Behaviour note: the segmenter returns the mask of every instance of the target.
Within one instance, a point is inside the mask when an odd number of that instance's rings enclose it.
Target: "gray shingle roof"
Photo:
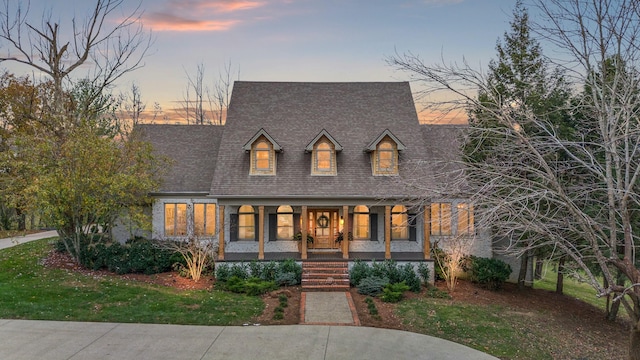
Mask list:
[[[354,83],[235,82],[213,180],[211,184],[211,194],[219,196],[307,196],[311,197],[336,196],[366,196],[374,198],[396,196],[404,196],[405,190],[400,189],[395,176],[372,176],[370,154],[365,152],[367,146],[387,128],[406,146],[406,150],[400,153],[400,169],[403,173],[402,163],[431,156],[425,143],[421,126],[418,121],[409,83],[404,82]],[[277,174],[273,176],[249,175],[250,155],[243,151],[243,146],[261,127],[267,132],[282,146],[283,152],[277,154]],[[337,155],[337,176],[311,176],[311,154],[305,152],[305,147],[324,129],[329,133],[344,147]]]
[[[159,192],[209,192],[215,167],[219,144],[224,130],[224,126],[208,125],[165,125],[143,124],[135,126],[137,131],[141,131],[144,138],[152,144],[155,154],[171,159]]]
[[[226,124],[222,126],[208,125],[142,125],[136,126],[152,144],[156,153],[172,159],[160,192],[210,192],[212,196],[271,197],[302,196],[315,197],[337,197],[354,196],[375,198],[390,197],[413,197],[408,187],[401,185],[403,177],[418,179],[421,190],[436,188],[448,179],[435,175],[456,168],[457,153],[453,151],[457,146],[460,133],[465,126],[419,124],[409,84],[405,82],[350,83],[235,82]],[[371,155],[365,151],[387,129],[407,148],[400,152],[400,176],[372,176]],[[250,155],[243,147],[262,129],[283,148],[277,155],[276,176],[249,175]],[[305,152],[306,146],[324,131],[343,147],[337,154],[337,176],[311,176],[311,153]]]

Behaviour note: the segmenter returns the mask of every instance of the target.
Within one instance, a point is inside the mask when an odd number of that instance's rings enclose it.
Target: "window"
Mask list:
[[[391,217],[391,240],[409,240],[409,228],[407,210],[405,206],[401,205],[397,205],[392,208]]]
[[[431,203],[431,235],[451,235],[451,203]]]
[[[353,239],[370,239],[369,228],[370,230],[369,222],[370,220],[368,207],[364,205],[359,205],[354,208],[353,221]]]
[[[251,154],[252,158],[251,175],[275,175],[275,153],[272,145],[266,138],[262,137],[254,143]]]
[[[196,203],[194,206],[194,235],[199,236],[211,236],[215,235],[216,224],[216,209],[215,204]]]
[[[398,174],[398,154],[395,143],[388,138],[385,139],[379,143],[376,149],[374,156],[374,174],[379,175],[394,175]]]
[[[460,235],[474,235],[474,213],[472,204],[464,203],[459,203],[457,206],[457,222],[458,220],[457,229],[457,233]]]
[[[166,236],[187,236],[187,203],[166,203],[164,207],[165,215],[165,227],[164,231]]]
[[[294,235],[293,211],[292,206],[284,205],[277,208],[277,231],[276,238],[284,240],[292,240]]]
[[[254,208],[249,205],[244,205],[240,207],[238,214],[238,240],[255,240],[255,215]]]
[[[322,138],[322,140],[318,141],[314,147],[313,154],[313,160],[312,173],[316,175],[336,175],[335,152],[333,144],[325,138]]]

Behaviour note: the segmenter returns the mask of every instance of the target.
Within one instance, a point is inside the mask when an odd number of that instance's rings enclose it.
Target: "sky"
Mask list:
[[[251,81],[295,81],[326,82],[407,81],[408,75],[393,69],[384,58],[409,51],[420,56],[427,63],[460,61],[464,59],[484,69],[495,54],[495,44],[507,30],[515,0],[145,0],[141,3],[135,0],[124,0],[121,9],[113,13],[112,20],[132,11],[139,5],[142,12],[141,22],[154,40],[141,68],[119,80],[114,91],[124,91],[136,83],[149,110],[157,102],[170,122],[176,121],[174,108],[186,97],[187,74],[194,76],[198,65],[203,64],[205,84],[211,86],[226,65],[230,64],[236,80]],[[83,19],[96,2],[87,0],[31,0],[27,20],[34,25],[41,24],[43,13],[61,25],[61,31],[71,31],[71,18]],[[1,66],[17,74],[34,74],[32,69],[4,62]],[[0,42],[0,51],[6,51],[7,45]]]

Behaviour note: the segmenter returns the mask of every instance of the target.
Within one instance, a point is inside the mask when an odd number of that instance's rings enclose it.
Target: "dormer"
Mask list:
[[[378,175],[382,176],[391,175],[398,175],[399,171],[398,165],[399,159],[399,152],[405,150],[406,147],[390,130],[386,129],[373,141],[365,148],[365,152],[369,152],[371,155],[372,171],[373,175]]]
[[[336,153],[342,151],[342,146],[324,129],[305,147],[305,152],[312,154],[311,175],[328,176],[333,176],[337,175],[337,168]]]
[[[243,147],[245,152],[250,153],[250,175],[276,175],[276,152],[282,152],[282,148],[264,129],[260,129]]]

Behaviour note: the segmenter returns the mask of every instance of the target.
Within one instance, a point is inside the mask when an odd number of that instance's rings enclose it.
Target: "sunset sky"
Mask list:
[[[187,80],[186,73],[195,74],[197,65],[204,64],[206,82],[212,83],[226,63],[231,63],[235,73],[239,70],[239,79],[247,81],[407,81],[407,75],[397,72],[385,63],[385,57],[408,51],[418,54],[428,63],[440,62],[443,56],[447,61],[461,61],[463,56],[472,64],[485,68],[490,59],[495,57],[495,43],[507,31],[514,0],[221,0],[147,0],[142,2],[144,27],[151,31],[155,40],[143,67],[120,81],[117,90],[128,88],[133,81],[140,87],[148,109],[157,101],[167,115],[173,115],[171,109],[184,97]],[[29,18],[33,24],[40,24],[43,11],[60,22],[63,30],[69,30],[71,17],[83,18],[95,2],[86,0],[32,0]],[[3,63],[4,67],[17,74],[32,74],[32,69]],[[123,11],[128,12],[139,3],[134,0],[125,0]],[[3,43],[0,52],[7,47]]]

